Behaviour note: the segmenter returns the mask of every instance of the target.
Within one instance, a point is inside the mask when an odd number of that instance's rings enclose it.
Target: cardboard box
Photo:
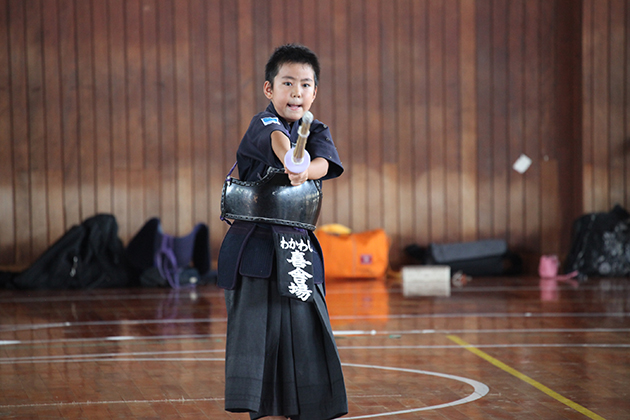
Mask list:
[[[450,266],[436,266],[407,266],[403,267],[402,272],[403,296],[407,297],[418,296],[450,296],[451,281]]]

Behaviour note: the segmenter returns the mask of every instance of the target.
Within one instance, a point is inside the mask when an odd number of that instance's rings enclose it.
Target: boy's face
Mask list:
[[[290,123],[297,121],[309,110],[316,96],[317,88],[315,85],[314,72],[310,65],[301,63],[284,63],[280,68],[272,84],[267,81],[264,84],[264,94],[273,104],[278,114]]]

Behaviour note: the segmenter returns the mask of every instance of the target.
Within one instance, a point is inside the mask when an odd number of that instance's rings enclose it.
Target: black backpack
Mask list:
[[[114,216],[107,214],[99,214],[85,220],[79,225],[75,225],[50,247],[28,268],[15,276],[5,286],[9,288],[32,290],[37,289],[87,289],[121,287],[128,287],[130,283],[130,277],[123,244],[118,235],[118,226]]]
[[[216,281],[216,272],[210,270],[211,264],[210,255],[209,232],[208,226],[203,223],[198,223],[191,232],[183,236],[170,235],[164,232],[159,217],[150,218],[127,245],[126,254],[135,278],[139,278],[139,283],[146,287],[169,286],[175,289],[183,287],[208,284]]]
[[[589,276],[600,277],[630,277],[630,212],[617,204],[611,211],[586,214],[574,221],[572,229],[572,240],[571,247],[565,262],[565,272],[578,271],[582,280]]]

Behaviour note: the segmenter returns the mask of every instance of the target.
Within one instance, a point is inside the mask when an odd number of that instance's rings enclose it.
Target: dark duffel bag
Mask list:
[[[520,257],[509,250],[506,241],[497,239],[438,244],[434,242],[425,249],[412,245],[405,248],[408,254],[422,260],[425,265],[449,265],[452,273],[460,272],[472,276],[487,276],[519,274],[522,269],[522,262]]]
[[[581,216],[573,223],[571,248],[565,262],[565,272],[579,271],[579,278],[583,280],[590,276],[599,277],[630,277],[630,213],[617,204],[611,211],[592,213]]]
[[[5,286],[11,288],[31,290],[36,289],[87,289],[121,287],[126,287],[130,285],[129,271],[122,241],[118,236],[118,226],[115,217],[109,214],[98,214],[69,229],[66,233],[51,246],[28,268],[11,279]]]

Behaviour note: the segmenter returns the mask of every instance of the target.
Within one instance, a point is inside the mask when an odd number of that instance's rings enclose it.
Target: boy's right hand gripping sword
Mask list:
[[[310,163],[310,155],[305,149],[307,140],[310,133],[310,126],[313,120],[313,114],[309,111],[307,111],[302,118],[302,122],[298,130],[298,138],[295,147],[289,150],[284,157],[284,163],[286,168],[293,173],[300,173],[305,171],[308,167]]]

